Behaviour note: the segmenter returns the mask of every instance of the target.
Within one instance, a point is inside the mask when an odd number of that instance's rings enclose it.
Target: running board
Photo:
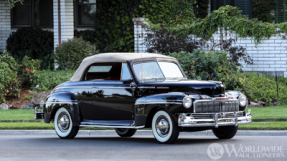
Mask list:
[[[85,120],[81,122],[80,127],[97,127],[114,128],[124,128],[137,129],[146,127],[144,125],[142,126],[133,126],[135,125],[135,121],[131,120],[133,121],[128,120],[118,121],[99,121],[89,120]]]

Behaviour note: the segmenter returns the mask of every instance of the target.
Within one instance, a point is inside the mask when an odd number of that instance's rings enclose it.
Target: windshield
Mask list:
[[[182,73],[177,64],[170,62],[157,62],[153,61],[155,62],[147,62],[137,63],[133,65],[134,70],[136,75],[139,80],[148,80],[153,79],[151,80],[176,79],[183,79],[184,77]]]

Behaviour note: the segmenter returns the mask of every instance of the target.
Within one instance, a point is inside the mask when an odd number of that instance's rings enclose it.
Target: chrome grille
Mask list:
[[[192,114],[193,118],[196,119],[213,119],[214,118],[214,114]]]
[[[229,100],[227,101],[198,101],[194,103],[194,112],[197,113],[205,113],[222,112],[234,112],[239,110],[239,102],[236,100]]]

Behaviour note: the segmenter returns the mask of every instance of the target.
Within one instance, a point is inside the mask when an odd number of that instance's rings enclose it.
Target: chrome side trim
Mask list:
[[[247,114],[244,116],[242,116],[243,111],[232,112],[212,113],[209,114],[213,114],[213,118],[204,118],[196,119],[193,117],[193,113],[180,113],[179,115],[178,122],[178,126],[183,127],[214,127],[216,128],[220,126],[237,126],[240,124],[245,124],[252,123],[252,121],[251,110],[249,110]],[[225,116],[229,114],[234,114],[235,117],[231,118],[228,118]],[[200,114],[195,114],[198,115]],[[239,115],[240,117],[237,116]]]
[[[137,88],[144,89],[155,89],[155,87],[139,87]]]
[[[58,101],[48,101],[43,104],[47,104],[58,103],[62,103],[61,104],[63,103],[72,104],[78,104],[78,102],[74,100],[62,100]]]
[[[109,87],[111,86],[107,87],[103,86],[99,87],[100,86],[96,87],[95,86],[91,87],[79,86],[71,86],[69,87],[63,87],[55,88],[54,90],[64,89],[79,88],[83,88],[87,89],[88,87],[88,89],[97,88],[101,89],[102,88],[106,89],[110,88],[114,89],[115,88],[122,89],[131,88],[129,86],[125,87]]]
[[[102,89],[100,88],[108,89],[110,88],[115,89],[116,88],[121,89],[132,88],[129,86],[125,87],[94,87],[92,88]]]
[[[142,126],[135,126],[135,121],[129,120],[112,121],[98,120],[99,121],[89,120],[85,120],[81,122],[80,127],[97,127],[114,128],[124,128],[135,129],[142,128],[146,127],[144,125]]]
[[[53,89],[56,90],[68,88],[91,88],[93,87],[81,86],[69,86],[67,87],[60,87]]]
[[[137,101],[136,100],[135,105],[148,104],[182,104],[182,101],[171,101],[157,100],[147,100],[145,101]]]
[[[146,125],[140,126],[114,126],[100,125],[80,125],[80,127],[96,127],[94,128],[98,127],[111,128],[123,128],[134,129],[138,129],[146,127],[144,126]]]

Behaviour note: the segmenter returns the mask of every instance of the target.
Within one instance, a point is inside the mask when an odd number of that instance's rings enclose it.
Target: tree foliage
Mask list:
[[[186,24],[168,25],[156,24],[150,21],[148,23],[153,30],[159,30],[166,29],[170,31],[170,32],[177,31],[177,36],[191,35],[195,35],[199,37],[204,39],[208,39],[212,38],[213,34],[220,29],[224,29],[236,33],[238,37],[244,38],[245,37],[252,37],[255,43],[259,43],[263,39],[271,37],[274,34],[284,32],[282,33],[287,33],[287,22],[278,24],[273,24],[265,22],[260,21],[256,19],[250,19],[246,16],[242,14],[240,10],[236,7],[228,5],[219,8],[219,9],[214,11],[205,18],[203,19],[195,19],[192,23]],[[280,31],[276,30],[275,31],[276,27],[280,29]]]
[[[271,13],[272,10],[276,9],[276,5],[275,1],[269,0],[251,0],[252,4],[252,12],[253,18],[256,18],[261,21],[266,22],[272,23],[275,18]]]
[[[24,1],[24,0],[0,0],[0,1],[4,1],[2,2],[6,1],[7,2],[8,1],[9,5],[11,9],[14,7],[15,7],[15,3],[21,3],[21,5]]]
[[[134,24],[132,19],[138,17],[145,17],[149,19],[152,23],[174,24],[189,23],[194,19],[193,7],[193,0],[97,0],[97,10],[95,16],[95,20],[96,26],[94,30],[80,31],[75,31],[75,35],[96,44],[97,48],[100,52],[111,52],[115,51],[122,52],[130,52],[134,50]]]

